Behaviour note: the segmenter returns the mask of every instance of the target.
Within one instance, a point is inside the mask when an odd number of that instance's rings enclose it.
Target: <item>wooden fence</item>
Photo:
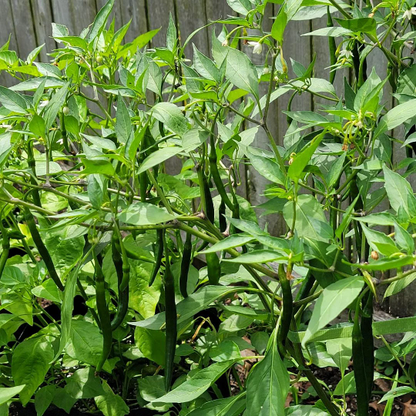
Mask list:
[[[1,21],[0,28],[0,45],[4,44],[10,36],[10,49],[16,50],[19,56],[24,59],[36,46],[45,43],[45,47],[40,55],[40,60],[48,62],[48,54],[57,46],[51,36],[51,22],[66,24],[71,34],[78,34],[92,22],[98,10],[105,4],[106,0],[0,0]],[[131,24],[125,41],[130,41],[139,35],[153,29],[162,28],[152,41],[152,46],[163,46],[170,13],[175,18],[179,26],[182,39],[184,39],[196,29],[214,20],[226,17],[234,13],[225,0],[116,0],[113,15],[117,29],[131,20]],[[290,23],[285,34],[285,55],[307,66],[316,53],[315,77],[328,77],[326,68],[330,65],[327,39],[323,37],[300,36],[305,33],[326,26],[326,16],[309,21],[295,21]],[[265,201],[263,194],[267,181],[247,165],[242,173],[243,184],[238,191],[254,205]],[[287,108],[288,97],[284,96],[272,104],[270,111],[270,128],[277,142],[281,144],[287,128],[286,116],[281,112]],[[416,313],[416,305],[410,301],[416,293],[416,289],[412,289],[390,301],[390,311],[399,315]],[[304,94],[295,98],[292,108],[299,110],[315,110],[323,100]],[[208,55],[210,50],[212,25],[197,33],[193,39],[197,48]],[[370,69],[375,66],[380,77],[384,78],[387,74],[380,72],[387,67],[382,54],[376,51],[369,56],[368,65]],[[267,220],[269,230],[278,235],[282,229],[282,220],[277,215],[259,219],[262,225]],[[271,26],[272,22],[271,17],[277,14],[278,5],[268,4],[266,22]],[[341,93],[344,76],[349,77],[348,70],[337,74],[335,88]],[[257,147],[268,147],[268,140],[259,132],[254,143]],[[14,82],[7,74],[0,74],[0,84],[8,86]],[[262,63],[265,56],[253,55],[248,48],[244,51],[250,55],[254,62]],[[192,49],[190,44],[186,51],[187,56],[191,56]],[[395,158],[403,157],[402,153],[395,151]],[[172,165],[171,169],[175,170],[178,166]]]

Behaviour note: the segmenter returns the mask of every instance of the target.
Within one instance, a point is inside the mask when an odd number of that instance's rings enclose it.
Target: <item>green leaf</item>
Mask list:
[[[43,117],[45,124],[46,129],[51,128],[61,108],[65,102],[69,87],[69,83],[65,83],[53,96],[45,108]]]
[[[139,349],[145,357],[161,366],[165,366],[165,350],[166,338],[164,333],[160,331],[151,330],[146,328],[136,327],[134,334],[135,344]]]
[[[40,137],[45,137],[46,127],[45,122],[42,117],[36,114],[34,114],[30,123],[29,124],[29,128],[31,132]]]
[[[288,171],[288,175],[295,183],[304,175],[302,175],[305,168],[308,164],[314,153],[318,147],[325,135],[325,131],[315,137],[300,153],[296,155],[295,159],[289,167]]]
[[[57,388],[54,384],[42,387],[36,394],[35,397],[35,409],[38,416],[42,416],[52,403],[54,399]]]
[[[257,72],[256,68],[247,56],[241,51],[231,48],[227,48],[228,52],[226,62],[226,76],[230,81],[233,84],[237,87],[250,92],[258,99],[259,97],[259,88]]]
[[[149,281],[153,268],[153,264],[135,260],[130,260],[130,289],[129,306],[141,315],[145,319],[154,315],[156,307],[158,303],[160,295],[161,282],[159,278],[157,278],[150,288],[149,285]]]
[[[382,133],[397,127],[412,117],[416,116],[416,98],[403,103],[396,106],[385,114],[381,119],[374,133],[374,136],[377,137]]]
[[[289,20],[287,15],[284,9],[284,7],[280,8],[279,12],[273,24],[271,32],[273,38],[280,43],[280,46],[283,42],[284,38],[284,32],[286,27]]]
[[[384,295],[385,298],[394,295],[398,293],[413,282],[416,278],[416,272],[414,272],[397,281],[394,282],[389,285]]]
[[[152,107],[152,116],[156,119],[161,122],[170,130],[180,136],[184,135],[188,129],[187,125],[187,121],[182,112],[176,105],[171,103],[165,102],[161,102]]]
[[[327,341],[326,346],[327,351],[331,356],[343,375],[348,366],[352,355],[352,342],[351,338],[339,338],[341,339],[331,340]]]
[[[193,43],[194,59],[194,67],[197,72],[203,77],[216,82],[219,83],[221,79],[221,75],[219,69],[215,66],[214,62],[198,50]]]
[[[243,392],[235,396],[216,400],[211,400],[205,403],[200,407],[190,412],[187,416],[238,416],[242,414],[246,406],[245,398],[247,393]]]
[[[289,374],[280,356],[276,341],[277,335],[276,329],[264,358],[251,371],[247,381],[247,414],[252,415],[267,416],[283,415],[285,411],[285,403],[290,387],[290,381]]]
[[[40,336],[33,338],[29,338],[18,344],[13,353],[12,365],[11,367],[13,379],[17,385],[26,385],[20,393],[20,400],[24,406],[27,404],[36,390],[44,381],[46,375],[50,367],[50,364],[54,356],[52,344],[52,338],[47,336]]]
[[[268,158],[264,157],[260,155],[256,155],[251,152],[248,152],[248,156],[252,165],[256,170],[260,174],[270,181],[277,184],[285,185],[285,172],[282,172],[279,165],[273,161]]]
[[[356,386],[355,375],[354,371],[352,371],[341,378],[341,379],[335,388],[334,393],[332,394],[342,396],[346,394],[349,394],[356,393]]]
[[[240,264],[244,264],[265,263],[270,262],[285,258],[285,253],[279,253],[275,251],[265,250],[254,250],[254,251],[243,254],[235,258],[229,259],[223,259],[222,262],[227,262]]]
[[[398,213],[400,209],[404,211],[409,219],[413,218],[416,214],[416,200],[410,183],[401,175],[389,169],[385,166],[383,166],[383,170],[385,182],[384,186],[386,190],[389,201],[393,209]],[[416,99],[414,104],[416,107]]]
[[[371,229],[367,227],[363,224],[361,224],[363,230],[368,243],[372,249],[379,252],[385,256],[389,257],[390,256],[397,253],[400,253],[400,250],[397,248],[392,239],[383,233]]]
[[[246,16],[252,9],[252,5],[249,0],[227,0],[227,4],[236,12],[244,16]]]
[[[7,402],[16,395],[20,393],[25,387],[25,385],[17,385],[19,386],[11,387],[0,387],[0,405],[2,405]]]
[[[151,402],[162,396],[166,394],[165,383],[165,377],[158,375],[149,376],[138,379],[139,393],[142,398],[147,401]]]
[[[149,203],[136,202],[124,210],[119,214],[119,219],[123,222],[128,224],[139,225],[152,225],[170,221],[176,218],[174,215],[168,213],[166,209],[158,207]]]
[[[371,18],[359,18],[355,19],[348,19],[344,20],[340,19],[335,20],[344,28],[354,32],[370,33],[376,36],[376,30],[377,24],[375,19]]]
[[[142,173],[153,167],[162,163],[184,150],[182,147],[165,147],[155,151],[148,156],[143,162],[138,170],[138,174]]]
[[[100,34],[104,29],[114,4],[114,0],[109,0],[102,8],[97,14],[91,27],[86,38],[88,42],[94,41]]]
[[[122,397],[114,393],[105,380],[103,380],[102,385],[104,390],[104,394],[97,397],[95,397],[95,402],[98,408],[103,414],[105,416],[123,416],[131,413],[129,408],[122,398]]]
[[[23,114],[27,114],[27,104],[24,98],[15,92],[5,87],[0,86],[0,103],[7,109],[12,112]]]
[[[11,139],[12,135],[10,132],[6,132],[8,133],[0,134],[0,169],[6,161],[13,147],[11,143]]]
[[[188,379],[177,387],[163,396],[157,399],[154,403],[185,403],[194,400],[204,393],[212,384],[234,364],[234,361],[221,361],[213,364],[195,373]]]
[[[303,0],[286,0],[284,3],[284,9],[287,16],[287,20],[290,21],[295,15],[302,5]]]
[[[113,165],[108,160],[104,159],[91,159],[83,158],[82,161],[85,166],[85,170],[81,171],[83,175],[98,174],[107,175],[105,176],[113,177],[115,174],[115,170]]]
[[[321,28],[305,34],[302,34],[302,36],[314,36],[333,37],[338,37],[346,35],[349,35],[353,33],[351,30],[343,28],[344,27],[328,27],[324,28]]]
[[[66,383],[65,389],[68,394],[72,397],[76,399],[86,399],[93,398],[100,395],[104,393],[101,383],[101,379],[95,375],[93,368],[90,367],[86,368],[82,368],[75,371],[70,377],[66,379]]]
[[[103,346],[103,337],[98,327],[91,323],[83,320],[72,320],[70,342],[66,347],[66,351],[69,356],[85,363],[96,366],[100,360]],[[104,370],[108,371],[108,366],[104,364]]]
[[[321,294],[318,299],[313,310],[311,319],[302,342],[303,347],[310,340],[317,331],[324,327],[335,318],[354,301],[361,291],[364,283],[360,276],[352,276],[354,277],[345,278],[334,283],[326,287]]]
[[[381,403],[390,399],[391,398],[396,398],[404,395],[410,393],[414,393],[414,389],[412,387],[408,386],[401,386],[396,388],[389,391],[385,394],[383,396],[379,401],[379,403]]]
[[[253,237],[241,234],[236,234],[228,237],[222,240],[210,247],[200,252],[200,254],[215,253],[213,252],[223,251],[227,249],[241,246],[254,240]]]
[[[188,297],[177,304],[178,325],[187,320],[208,306],[215,301],[230,293],[235,292],[235,287],[207,286],[197,292],[190,295]],[[152,317],[142,321],[134,322],[130,322],[131,325],[138,326],[154,330],[161,330],[161,329],[165,323],[165,312],[156,314]]]
[[[127,143],[129,139],[132,132],[132,122],[127,108],[120,94],[118,96],[116,116],[115,131],[118,139],[120,143],[125,144]]]
[[[41,285],[34,287],[31,291],[35,296],[55,302],[60,303],[62,303],[62,293],[58,288],[52,279],[48,279],[41,284]]]
[[[322,208],[322,205],[311,195],[301,194],[297,196],[296,203],[296,214],[295,231],[298,233],[299,237],[308,238],[319,241],[324,241],[326,242],[333,237],[333,231],[328,223]],[[283,215],[286,222],[289,227],[292,227],[293,221],[293,216],[294,206],[293,201],[288,201],[283,208]]]

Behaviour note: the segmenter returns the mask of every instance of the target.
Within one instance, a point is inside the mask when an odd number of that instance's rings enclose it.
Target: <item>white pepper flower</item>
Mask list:
[[[407,10],[406,11],[403,16],[404,19],[406,19],[406,18],[410,20],[413,18],[411,17],[416,15],[416,7],[413,7]]]
[[[260,43],[258,42],[250,41],[249,40],[248,45],[253,47],[253,53],[257,54],[261,54],[262,53],[263,45]]]

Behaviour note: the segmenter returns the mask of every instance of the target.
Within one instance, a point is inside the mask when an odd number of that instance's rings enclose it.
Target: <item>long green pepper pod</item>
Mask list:
[[[191,260],[192,252],[192,235],[187,233],[182,256],[181,266],[180,281],[180,290],[183,297],[185,298],[188,296],[187,289],[188,278]]]
[[[165,310],[166,322],[166,350],[165,373],[165,384],[166,392],[170,390],[172,382],[174,361],[177,338],[177,315],[175,299],[175,289],[174,278],[171,272],[170,266],[170,262],[167,250],[166,248],[165,258],[166,256],[166,262],[164,278],[165,300],[165,304],[166,312]]]
[[[361,314],[361,326],[360,323],[360,297],[357,302],[352,335],[352,352],[354,373],[357,390],[357,416],[368,416],[368,405],[371,399],[373,383],[374,367],[374,350],[372,326],[373,300],[373,294],[369,291],[362,299],[363,304],[365,304]]]
[[[112,343],[112,334],[110,314],[108,308],[106,301],[105,286],[105,282],[103,273],[101,265],[99,260],[94,252],[93,256],[94,256],[96,292],[96,302],[98,314],[100,321],[103,338],[103,346],[101,355],[98,363],[96,367],[96,372],[100,372],[111,351]]]
[[[163,229],[158,229],[157,231],[157,235],[155,253],[155,262],[149,282],[149,287],[150,285],[151,287],[155,280],[161,266],[163,257],[164,249],[164,238],[165,230]]]
[[[279,264],[278,273],[279,280],[281,285],[283,302],[283,307],[281,315],[279,328],[278,333],[278,343],[279,349],[283,357],[286,351],[285,346],[292,319],[293,313],[293,300],[291,287],[290,282],[284,269],[283,264]]]
[[[121,253],[121,249],[120,242],[119,238],[116,232],[113,232],[112,241],[112,256],[114,265],[116,270],[118,281],[118,305],[116,314],[111,322],[111,326],[112,332],[119,327],[123,321],[127,313],[128,308],[129,296],[129,287],[128,282],[126,287],[123,290],[122,286],[124,274],[124,265]]]
[[[34,243],[39,253],[45,264],[48,271],[49,275],[55,283],[60,290],[63,291],[64,287],[56,271],[51,257],[47,249],[42,240],[33,217],[29,209],[25,208],[24,214],[25,220],[31,234]]]
[[[0,278],[1,280],[6,263],[7,262],[10,248],[10,238],[8,230],[4,228],[1,222],[2,218],[0,216],[0,230],[2,233],[2,253],[0,257]]]

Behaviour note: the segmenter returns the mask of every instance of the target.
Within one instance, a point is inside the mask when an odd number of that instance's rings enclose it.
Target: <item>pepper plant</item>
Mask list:
[[[50,53],[51,63],[35,62],[42,45],[23,60],[5,44],[0,51],[1,69],[17,80],[13,88],[0,87],[0,181],[0,231],[2,242],[0,269],[1,412],[6,415],[9,407],[34,406],[38,416],[55,407],[105,415],[143,414],[214,415],[346,415],[351,394],[357,396],[357,415],[367,415],[375,393],[374,378],[391,379],[392,389],[383,396],[385,416],[391,414],[394,398],[415,392],[415,317],[373,322],[374,305],[404,289],[414,280],[416,201],[409,179],[415,168],[412,152],[416,111],[416,67],[412,59],[413,10],[406,1],[368,2],[240,0],[226,0],[238,16],[211,23],[212,53],[207,57],[194,44],[192,61],[184,54],[193,37],[185,38],[171,17],[165,47],[151,48],[157,29],[141,35],[128,44],[123,41],[130,24],[117,29],[108,21],[115,0],[110,0],[80,35],[70,34],[64,25],[53,24],[53,37],[60,47]],[[326,78],[315,78],[314,64],[290,61],[284,33],[291,20],[313,19],[327,15],[328,25],[305,35],[327,37],[331,64]],[[248,165],[271,183],[262,191],[268,202],[256,207],[239,195],[241,168]],[[285,137],[278,137],[270,127],[275,101],[290,95]],[[258,222],[259,213],[282,215],[284,234],[272,235]],[[314,112],[296,110],[296,95],[320,97],[322,104]],[[388,77],[380,79],[379,68],[367,68],[367,58],[378,49],[385,57]],[[318,368],[338,367],[340,382],[334,387],[319,378]],[[257,66],[238,47],[245,44],[265,59]],[[265,14],[269,3],[282,4],[269,29]],[[260,132],[268,138],[268,149],[252,145]],[[400,343],[388,344],[386,334],[407,333]],[[393,148],[404,147],[408,156],[394,163]],[[333,87],[341,72],[351,75],[340,90]],[[374,350],[375,336],[385,343],[384,349]],[[178,174],[171,174],[172,159],[181,166]],[[332,322],[344,311],[349,311],[341,324]],[[386,375],[384,362],[396,363]],[[389,110],[386,105],[393,96],[396,104]]]

